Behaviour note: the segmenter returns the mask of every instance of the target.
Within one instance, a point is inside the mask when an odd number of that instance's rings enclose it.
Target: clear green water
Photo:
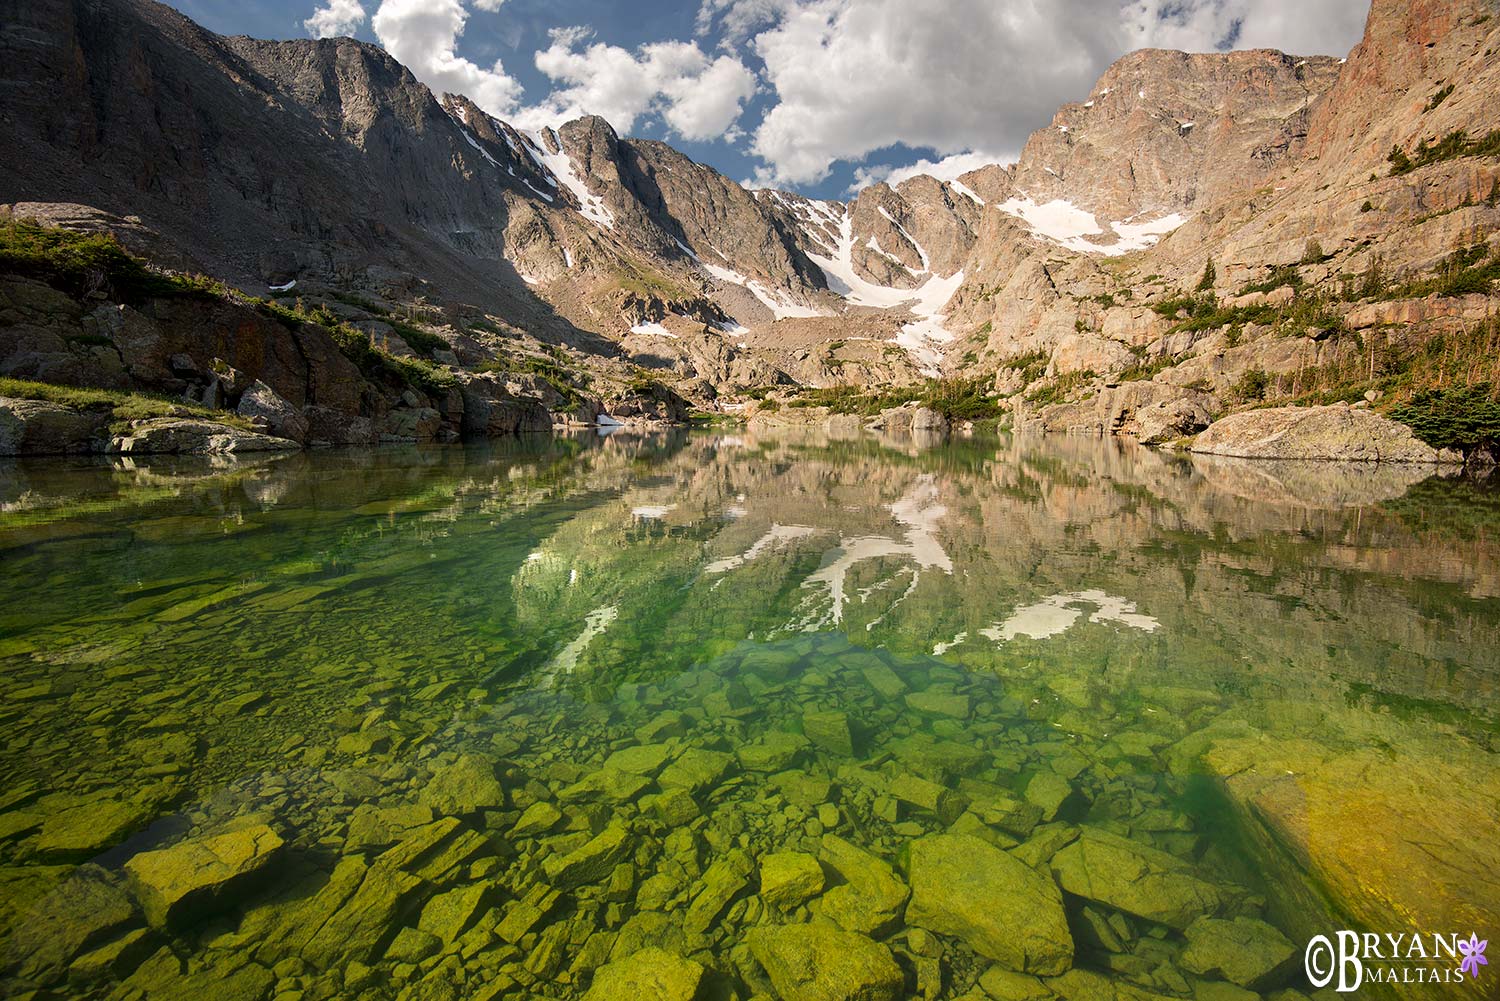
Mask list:
[[[1500,496],[1485,486],[1402,471],[1208,462],[1090,440],[973,440],[922,450],[903,442],[708,434],[292,456],[259,463],[37,461],[0,466],[0,981],[15,996],[296,998],[665,996],[596,972],[655,946],[703,966],[700,997],[840,997],[860,983],[880,996],[1247,999],[1299,988],[1306,937],[1335,928],[1479,932],[1500,927],[1500,699]],[[841,926],[876,942],[837,938],[821,952],[775,929]]]

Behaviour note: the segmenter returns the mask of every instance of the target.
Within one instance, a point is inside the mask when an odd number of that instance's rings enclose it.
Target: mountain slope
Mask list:
[[[1246,370],[1293,371],[1331,359],[1326,345],[1232,334],[1156,307],[1191,290],[1212,257],[1219,300],[1303,259],[1314,236],[1327,253],[1296,276],[1315,289],[1373,265],[1418,273],[1495,230],[1487,197],[1494,156],[1450,156],[1393,177],[1386,154],[1462,129],[1477,138],[1494,126],[1493,2],[1376,2],[1365,39],[1347,61],[1258,51],[1190,55],[1150,50],[1129,54],[1108,70],[1084,101],[1063,106],[1012,167],[991,166],[946,183],[926,176],[864,189],[848,203],[746,189],[662,143],[620,137],[598,117],[529,135],[455,95],[435,96],[380,49],[350,40],[272,42],[215,36],[152,0],[5,0],[11,30],[0,37],[0,58],[32,85],[0,94],[0,141],[18,153],[0,164],[0,200],[27,214],[107,226],[158,261],[220,275],[251,293],[296,280],[297,292],[329,301],[371,295],[413,308],[444,307],[434,327],[466,365],[504,364],[507,336],[567,349],[570,362],[627,380],[649,372],[709,406],[773,385],[913,382],[924,372],[990,380],[1026,420],[1037,416],[1026,397],[1066,402],[1136,372],[1134,392],[1160,402],[1186,398],[1217,411]],[[1043,424],[1129,429],[1131,422],[1083,408],[1041,418]]]

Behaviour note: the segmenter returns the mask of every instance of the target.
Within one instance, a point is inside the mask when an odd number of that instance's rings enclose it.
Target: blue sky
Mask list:
[[[534,127],[588,112],[604,114],[624,134],[664,140],[737,180],[839,199],[856,185],[924,169],[942,175],[1015,158],[1030,131],[1046,124],[1059,103],[1084,99],[1103,70],[1125,52],[1146,46],[1195,50],[1271,47],[1302,54],[1346,54],[1361,33],[1368,0],[919,0],[635,0],[169,0],[211,30],[273,39],[345,33],[385,47],[437,91],[459,90],[499,117]]]

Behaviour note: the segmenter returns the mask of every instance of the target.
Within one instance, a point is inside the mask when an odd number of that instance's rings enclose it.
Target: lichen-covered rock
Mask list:
[[[779,996],[785,1001],[894,1001],[901,996],[904,979],[889,950],[883,945],[865,936],[822,924],[801,924],[755,928],[748,935],[750,952],[765,970]]]
[[[169,848],[138,854],[125,863],[125,869],[148,920],[154,925],[178,924],[201,916],[225,905],[233,894],[275,861],[283,847],[283,840],[274,830],[263,824],[243,828],[214,836],[182,842]]]
[[[134,454],[181,454],[208,455],[262,452],[292,451],[301,448],[297,442],[244,430],[208,420],[195,418],[158,418],[134,423],[128,432],[112,439],[107,451]]]
[[[974,951],[1020,972],[1048,975],[1061,973],[1072,965],[1074,946],[1063,908],[1061,892],[1051,878],[975,836],[943,834],[920,838],[910,845],[910,873],[912,896],[905,915],[909,924],[958,937]]]
[[[1249,411],[1224,417],[1204,430],[1191,445],[1192,451],[1207,454],[1251,458],[1292,459],[1334,459],[1353,461],[1409,463],[1435,463],[1454,460],[1417,439],[1409,427],[1366,409],[1355,408],[1343,403],[1319,407],[1286,407]]]

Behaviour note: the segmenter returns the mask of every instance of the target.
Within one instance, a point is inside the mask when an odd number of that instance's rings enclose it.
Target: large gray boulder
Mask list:
[[[210,420],[194,418],[159,418],[135,423],[128,432],[112,439],[107,450],[111,452],[141,454],[181,454],[210,455],[299,450],[302,446],[296,441],[244,430]]]
[[[1322,407],[1287,407],[1248,411],[1223,418],[1202,431],[1191,447],[1193,452],[1248,458],[1294,459],[1335,459],[1351,461],[1417,463],[1462,462],[1457,454],[1441,453],[1417,439],[1409,427],[1373,412],[1341,403]]]
[[[0,397],[0,455],[33,455],[86,453],[101,445],[103,432],[109,416],[106,411],[78,411],[51,402]]]
[[[299,409],[283,398],[262,381],[257,380],[242,393],[236,412],[272,435],[301,443],[307,441],[310,428],[308,420]]]
[[[907,923],[959,938],[974,951],[1019,972],[1047,975],[1059,974],[1071,967],[1075,947],[1065,917],[1061,893],[1053,879],[988,843],[974,836],[942,834],[919,838],[910,846],[910,875],[912,894],[906,913]]]

